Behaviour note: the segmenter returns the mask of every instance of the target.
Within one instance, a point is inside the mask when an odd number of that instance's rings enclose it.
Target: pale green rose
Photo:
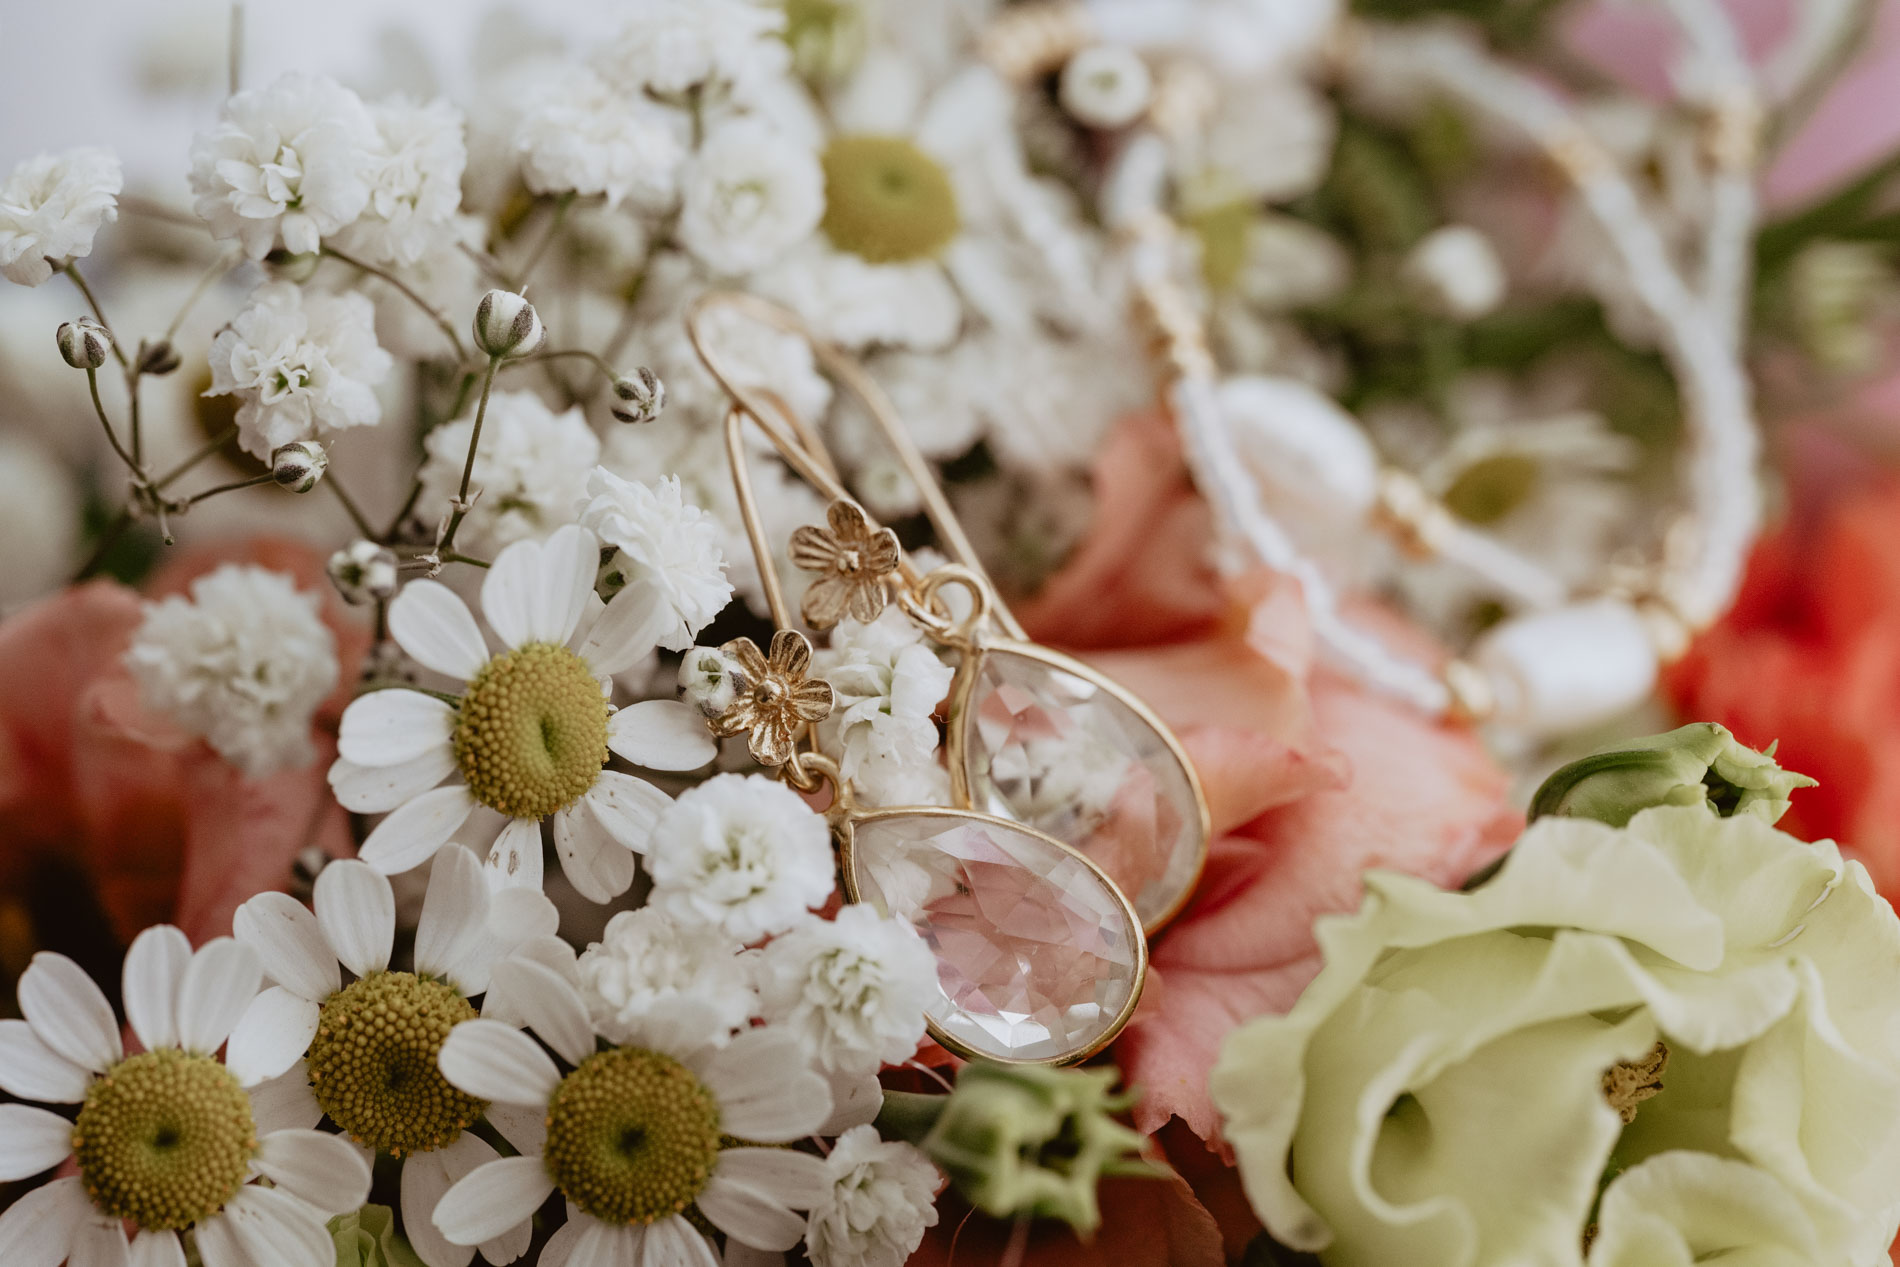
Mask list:
[[[1251,1202],[1274,1238],[1331,1264],[1388,1267],[1577,1267],[1616,1267],[1683,1267],[1731,1252],[1722,1262],[1835,1267],[1883,1264],[1900,1219],[1900,919],[1832,843],[1805,844],[1749,814],[1723,819],[1698,806],[1647,809],[1621,830],[1588,819],[1544,818],[1529,828],[1496,878],[1472,892],[1444,892],[1412,877],[1372,872],[1356,915],[1323,918],[1315,928],[1326,966],[1287,1015],[1258,1018],[1230,1034],[1210,1081]],[[1667,1057],[1655,1092],[1653,1060]]]

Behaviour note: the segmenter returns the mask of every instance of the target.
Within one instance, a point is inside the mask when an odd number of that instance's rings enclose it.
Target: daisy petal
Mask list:
[[[262,969],[257,954],[249,947],[227,936],[206,942],[193,956],[179,989],[177,1019],[179,1042],[185,1050],[209,1054],[219,1049],[262,986]]]
[[[529,960],[511,959],[495,964],[490,994],[503,994],[510,1002],[510,1010],[570,1064],[577,1066],[595,1050],[595,1037],[585,1003],[569,983],[547,966]]]
[[[570,1213],[570,1217],[554,1234],[544,1246],[538,1261],[538,1267],[567,1267],[574,1248],[585,1228],[580,1216],[576,1213]]]
[[[313,1128],[323,1119],[323,1110],[313,1095],[305,1063],[300,1060],[282,1075],[266,1081],[250,1089],[253,1118],[260,1137],[280,1130]]]
[[[704,1236],[681,1216],[673,1215],[649,1225],[643,1249],[644,1257],[641,1266],[664,1264],[668,1267],[719,1267],[719,1259]]]
[[[339,804],[353,813],[376,814],[389,812],[435,787],[456,770],[456,760],[452,747],[443,744],[412,760],[391,766],[362,766],[340,758],[328,770],[328,781]]]
[[[307,1267],[334,1262],[335,1246],[321,1211],[284,1191],[248,1183],[226,1204],[223,1214],[240,1248],[248,1253],[251,1267]]]
[[[721,1152],[716,1172],[695,1200],[704,1214],[716,1226],[735,1239],[754,1248],[783,1251],[795,1247],[804,1235],[806,1219],[789,1208],[795,1201],[809,1207],[821,1196],[825,1181],[823,1160],[790,1150],[732,1149]],[[741,1167],[735,1154],[781,1152],[811,1164],[805,1167],[784,1167],[791,1182],[783,1189],[759,1166]],[[735,1170],[747,1174],[743,1179],[734,1174]]]
[[[447,702],[416,690],[396,687],[372,691],[350,702],[342,717],[338,737],[338,753],[343,759],[358,766],[387,767],[408,763],[434,750],[447,749],[451,742],[458,714]]]
[[[359,859],[386,875],[400,874],[422,864],[455,834],[475,808],[475,803],[466,786],[457,784],[432,790],[414,798],[391,813],[372,831],[359,850]]]
[[[284,1074],[303,1057],[318,1029],[321,1011],[319,1004],[282,987],[272,986],[255,996],[231,1032],[224,1063],[241,1085],[249,1087]]]
[[[655,822],[671,803],[671,799],[657,787],[640,779],[615,771],[603,771],[593,786],[582,798],[582,803],[604,829],[625,848],[644,855]]]
[[[264,892],[244,902],[233,916],[233,928],[236,938],[256,951],[266,978],[305,999],[323,1001],[342,986],[337,957],[325,939],[315,915],[304,904],[281,892]]]
[[[604,904],[630,888],[636,869],[633,853],[615,839],[589,810],[576,807],[558,812],[552,817],[552,833],[557,856],[563,871],[578,893],[590,902]]]
[[[144,929],[135,939],[127,954],[122,975],[122,1001],[131,1027],[147,1050],[172,1045],[177,1042],[176,1011],[178,992],[191,955],[190,943],[181,930],[167,924]]]
[[[644,1257],[641,1252],[645,1229],[633,1226],[609,1224],[594,1218],[583,1216],[581,1233],[575,1241],[567,1259],[567,1267],[638,1267]]]
[[[650,585],[633,585],[616,594],[588,631],[577,651],[597,674],[609,676],[622,672],[653,652],[671,623],[671,617],[657,592]]]
[[[543,878],[543,861],[539,819],[511,819],[492,846],[485,865],[485,874],[492,891],[513,887],[541,890]]]
[[[809,1068],[798,1038],[781,1029],[754,1029],[741,1034],[709,1058],[703,1080],[719,1102],[722,1132],[764,1143],[784,1142],[808,1136],[824,1123],[832,1110],[829,1084]]]
[[[128,1267],[185,1267],[188,1261],[177,1233],[170,1231],[140,1231],[129,1244]]]
[[[499,893],[491,893],[488,927],[496,942],[506,952],[528,940],[550,936],[558,932],[560,917],[552,902],[536,890],[510,889]]]
[[[511,649],[532,641],[564,646],[574,634],[599,567],[599,547],[590,533],[574,524],[559,529],[544,543],[522,540],[507,546],[494,561],[483,583],[481,597],[483,612],[492,628]]]
[[[56,1267],[67,1258],[80,1224],[93,1212],[77,1176],[59,1179],[28,1191],[0,1214],[0,1262],[9,1267]]]
[[[718,749],[699,709],[677,700],[646,700],[618,710],[608,722],[608,745],[613,751],[633,764],[656,770],[673,771],[696,770],[715,759]]]
[[[490,1019],[480,1018],[459,1023],[451,1030],[438,1055],[438,1066],[445,1077],[459,1089],[478,1098],[505,1103],[544,1107],[561,1079],[556,1066],[536,1042],[523,1031]],[[476,1243],[495,1234],[491,1232],[468,1243]]]
[[[26,1021],[0,1019],[0,1090],[19,1098],[46,1103],[79,1103],[85,1098],[91,1075],[87,1070],[65,1059],[41,1041]]]
[[[406,585],[391,603],[387,614],[390,635],[409,656],[430,669],[465,681],[475,676],[490,656],[470,610],[452,590],[436,581],[421,578]]]
[[[0,1181],[8,1182],[23,1179],[52,1169],[73,1153],[73,1122],[51,1111],[27,1105],[3,1104],[0,1108]]]
[[[240,1245],[230,1220],[225,1212],[196,1224],[193,1228],[194,1245],[205,1267],[250,1267],[245,1251]]]
[[[500,1236],[518,1224],[528,1221],[555,1187],[541,1158],[525,1156],[495,1160],[479,1167],[452,1186],[435,1208],[432,1220],[447,1240],[455,1244],[476,1245]]]
[[[823,1159],[804,1152],[789,1149],[742,1147],[721,1150],[714,1177],[754,1190],[770,1200],[792,1209],[808,1209],[821,1202],[831,1186]]]
[[[457,973],[486,940],[491,897],[481,867],[469,850],[453,844],[436,851],[416,933],[414,956],[417,972],[452,980],[467,993],[480,993],[480,986],[463,980]]]
[[[362,1154],[343,1137],[312,1130],[280,1130],[261,1137],[255,1168],[281,1190],[311,1205],[328,1216],[359,1209],[368,1198],[371,1179],[370,1169]]]
[[[102,991],[73,960],[55,952],[37,952],[16,985],[19,1008],[39,1039],[61,1057],[95,1072],[102,1072],[122,1057],[123,1049],[113,1011]]]
[[[532,1243],[533,1231],[532,1221],[517,1224],[495,1237],[480,1243],[479,1250],[484,1260],[490,1264],[510,1264],[525,1255]]]
[[[320,871],[314,887],[313,902],[318,923],[337,960],[360,977],[388,969],[395,930],[395,895],[388,879],[375,868],[361,861],[346,859],[331,863]]]
[[[491,1102],[484,1116],[521,1155],[539,1156],[544,1152],[546,1136],[546,1105],[526,1106]]]
[[[491,1146],[472,1132],[464,1132],[445,1148],[412,1154],[404,1161],[400,1183],[400,1203],[403,1231],[429,1267],[464,1267],[473,1258],[474,1248],[453,1245],[443,1237],[432,1221],[433,1212],[445,1192],[462,1177],[499,1156]]]
[[[129,1262],[129,1247],[124,1227],[120,1221],[96,1213],[89,1217],[81,1220],[74,1233],[74,1243],[67,1267],[126,1267]]]

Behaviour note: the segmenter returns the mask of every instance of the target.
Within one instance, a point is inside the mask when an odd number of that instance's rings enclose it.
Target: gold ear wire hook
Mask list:
[[[744,407],[736,403],[729,407],[724,420],[725,443],[740,515],[751,546],[773,624],[777,628],[788,629],[793,627],[770,544],[758,512],[747,460],[743,426],[748,414]]]
[[[856,501],[836,477],[836,468],[816,436],[776,393],[740,383],[720,360],[704,327],[708,314],[723,306],[773,328],[805,340],[819,364],[861,402],[919,491],[927,517],[948,554],[981,579],[992,595],[992,614],[1004,631],[1016,639],[1027,636],[1001,599],[928,464],[905,430],[888,396],[858,360],[817,336],[797,314],[773,302],[742,292],[712,291],[700,296],[688,310],[686,321],[690,341],[708,371],[764,432],[792,468],[829,498]],[[906,557],[902,567],[905,580],[914,586],[919,578]]]

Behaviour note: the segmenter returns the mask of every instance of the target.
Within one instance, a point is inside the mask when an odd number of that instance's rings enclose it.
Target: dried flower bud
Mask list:
[[[278,447],[271,455],[272,476],[277,484],[296,493],[306,493],[317,487],[328,467],[328,454],[320,444],[308,440],[294,442]]]
[[[614,402],[611,407],[611,414],[618,420],[628,423],[646,423],[655,420],[662,411],[665,401],[665,387],[658,375],[651,368],[641,367],[632,374],[615,378],[613,385]]]
[[[728,710],[741,690],[747,686],[743,669],[735,659],[717,648],[697,646],[686,650],[679,672],[679,684],[682,696],[708,718],[717,718]]]
[[[135,364],[140,374],[158,377],[168,375],[177,370],[181,363],[181,358],[175,347],[168,339],[152,340],[141,339]]]
[[[1131,1107],[1135,1094],[1110,1092],[1119,1075],[1115,1068],[1059,1069],[1036,1066],[1007,1066],[973,1060],[960,1071],[953,1094],[946,1096],[887,1091],[876,1125],[881,1136],[913,1142],[944,1170],[961,1195],[976,1207],[997,1218],[1058,1217],[1086,1235],[1100,1224],[1097,1184],[1104,1175],[1154,1176],[1162,1173],[1139,1157],[1147,1137],[1112,1116]]]
[[[473,325],[473,336],[478,347],[492,357],[516,357],[529,355],[539,347],[545,338],[545,330],[535,309],[521,294],[496,289],[486,292],[479,302]]]
[[[1071,116],[1086,127],[1108,129],[1121,128],[1135,121],[1147,108],[1152,98],[1153,80],[1142,58],[1126,45],[1098,44],[1081,50],[1069,60],[1062,73],[1058,87],[1060,104]]]
[[[274,278],[300,284],[309,280],[315,273],[321,261],[321,255],[315,252],[293,253],[280,248],[269,253],[266,257],[265,262]]]
[[[391,549],[366,539],[360,539],[330,557],[327,567],[330,578],[344,601],[353,605],[363,605],[392,597],[397,588],[399,574],[397,557]]]
[[[113,340],[106,328],[90,317],[81,317],[75,321],[62,323],[56,333],[56,342],[65,361],[75,369],[96,369],[102,366],[111,352]]]
[[[1404,265],[1405,278],[1423,304],[1453,319],[1468,321],[1487,315],[1505,299],[1509,283],[1504,267],[1489,239],[1477,229],[1463,225],[1448,225],[1429,234],[1412,249]]]
[[[1788,810],[1793,790],[1816,785],[1816,780],[1781,768],[1773,757],[1773,747],[1764,753],[1741,745],[1723,725],[1697,722],[1659,735],[1619,741],[1559,769],[1545,781],[1532,801],[1531,818],[1552,815],[1593,818],[1621,828],[1639,811],[1659,805],[1703,805],[1721,818],[1749,814],[1774,824]]]

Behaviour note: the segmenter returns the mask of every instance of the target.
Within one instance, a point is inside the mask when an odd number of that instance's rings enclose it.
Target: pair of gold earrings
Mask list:
[[[686,324],[697,353],[733,401],[723,424],[737,498],[776,630],[767,653],[743,638],[722,649],[737,667],[736,700],[711,725],[722,736],[746,734],[753,756],[803,792],[831,788],[830,817],[848,898],[909,919],[937,955],[941,994],[926,1011],[931,1036],[956,1054],[1012,1063],[1066,1064],[1083,1059],[1111,1042],[1133,1014],[1147,973],[1146,939],[1186,904],[1206,858],[1210,829],[1206,798],[1179,742],[1149,707],[1091,667],[1030,641],[997,594],[946,499],[881,389],[858,362],[816,337],[795,313],[751,295],[714,291],[693,305]],[[952,806],[864,807],[814,737],[835,703],[829,683],[811,676],[812,646],[792,621],[750,483],[744,426],[757,426],[792,469],[830,500],[825,525],[799,528],[789,543],[792,562],[816,575],[800,606],[813,629],[876,620],[893,600],[934,644],[959,657],[948,699],[945,746]],[[736,378],[708,336],[708,316],[722,308],[806,340],[822,368],[863,405],[920,491],[926,515],[953,562],[920,574],[890,529],[876,525],[850,496],[817,433],[777,395]]]

